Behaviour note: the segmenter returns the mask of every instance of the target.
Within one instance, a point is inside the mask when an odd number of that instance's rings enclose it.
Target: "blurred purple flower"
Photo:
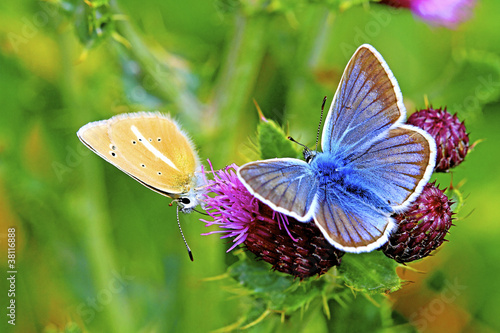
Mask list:
[[[399,8],[408,8],[415,14],[432,25],[439,26],[443,26],[449,28],[455,28],[461,23],[469,19],[472,14],[472,10],[476,4],[476,0],[382,0],[380,3]]]

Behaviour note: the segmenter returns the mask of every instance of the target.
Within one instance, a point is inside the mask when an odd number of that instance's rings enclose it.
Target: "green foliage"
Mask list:
[[[228,272],[229,276],[236,280],[237,285],[246,289],[245,294],[249,294],[258,299],[262,299],[269,309],[280,312],[284,312],[288,314],[306,306],[315,298],[322,295],[327,287],[327,282],[323,279],[319,280],[311,279],[300,281],[289,275],[282,273],[270,270],[269,264],[262,261],[257,261],[246,256],[240,256],[240,260],[229,267]]]
[[[115,21],[113,17],[114,13],[109,4],[109,0],[87,1],[63,0],[55,0],[49,2],[46,6],[50,6],[58,8],[63,13],[72,19],[74,22],[76,36],[78,37],[81,44],[87,49],[94,48],[111,36],[116,33],[116,28]]]
[[[246,0],[217,0],[216,5],[221,12],[228,13],[234,12],[235,10],[240,9],[248,15],[265,12],[266,13],[290,13],[312,4],[325,6],[333,10],[343,9],[344,10],[352,6],[363,4],[368,4],[369,0],[303,0],[299,1],[295,0],[275,0],[271,1],[263,0],[254,1]]]
[[[74,322],[68,322],[65,327],[62,329],[57,328],[52,325],[49,326],[44,329],[44,333],[81,333],[85,331],[79,326],[78,325],[78,324]]]
[[[456,53],[454,66],[449,67],[447,74],[442,77],[443,81],[437,91],[431,96],[432,100],[439,99],[444,105],[448,105],[448,109],[452,114],[457,113],[461,119],[467,119],[468,122],[474,117],[479,116],[484,105],[498,100],[500,93],[500,57],[496,54],[482,51],[472,50],[462,50]],[[454,103],[448,103],[445,101],[454,101]]]
[[[433,290],[437,292],[441,292],[445,287],[446,286],[445,281],[447,280],[446,275],[442,270],[437,270],[431,274],[426,280],[427,286],[428,284],[429,289]]]
[[[244,302],[248,307],[247,311],[240,322],[239,327],[246,325],[264,325],[265,320],[272,320],[269,312],[278,313],[280,317],[286,315],[293,319],[299,316],[307,323],[307,318],[312,317],[315,312],[321,313],[325,318],[330,329],[345,331],[359,330],[363,331],[389,328],[397,324],[405,324],[405,320],[394,321],[390,305],[384,295],[400,288],[401,282],[395,272],[395,262],[384,256],[381,252],[376,251],[371,253],[361,254],[345,254],[340,268],[334,268],[327,274],[319,278],[311,278],[300,281],[288,275],[279,272],[271,271],[269,265],[262,261],[256,261],[243,254],[238,255],[239,260],[228,268],[228,276],[235,280],[227,286],[235,294],[242,298],[251,298]],[[261,318],[267,314],[268,318]]]
[[[416,332],[416,330],[409,325],[407,320],[403,318],[398,318],[398,314],[393,312],[390,304],[384,295],[376,294],[378,295],[367,296],[364,294],[359,294],[346,300],[344,307],[340,307],[331,300],[330,307],[332,311],[331,319],[328,322],[328,327],[330,332],[402,332]]]
[[[112,35],[115,31],[114,21],[112,17],[113,14],[106,0],[103,4],[94,4],[91,6],[82,1],[75,8],[75,26],[77,34],[82,44],[89,49],[95,47],[104,40]]]
[[[285,157],[300,158],[302,154],[298,152],[296,148],[298,145],[287,139],[287,136],[281,127],[270,119],[269,121],[261,121],[258,126],[257,131],[258,146],[261,159],[282,158]]]
[[[0,124],[0,235],[9,227],[16,227],[16,256],[19,272],[16,287],[17,323],[3,332],[71,331],[76,332],[208,332],[236,322],[249,307],[248,320],[258,319],[267,309],[287,309],[287,316],[272,315],[248,330],[300,332],[359,331],[404,331],[405,316],[417,321],[427,320],[435,304],[444,312],[426,322],[429,332],[452,326],[457,331],[500,331],[500,290],[495,287],[498,277],[500,196],[499,109],[500,2],[492,0],[479,1],[470,20],[453,30],[430,27],[406,10],[393,10],[361,0],[247,1],[140,1],[22,0],[6,2],[0,12],[0,101],[3,109]],[[255,98],[282,123],[290,125],[290,133],[297,139],[311,141],[316,133],[320,102],[325,94],[332,98],[351,51],[362,43],[370,43],[380,51],[399,80],[409,112],[423,103],[425,94],[434,107],[446,106],[464,120],[472,141],[483,139],[466,161],[450,174],[439,175],[441,185],[456,184],[450,192],[459,210],[447,242],[436,255],[414,265],[421,273],[402,277],[414,284],[402,293],[392,293],[393,304],[381,294],[354,290],[395,290],[398,282],[366,270],[380,264],[385,277],[394,277],[393,270],[379,253],[345,256],[339,270],[331,270],[326,276],[299,282],[272,271],[266,263],[244,263],[249,276],[224,251],[224,244],[216,237],[200,237],[206,230],[195,213],[180,218],[196,260],[190,263],[176,226],[175,209],[168,207],[169,201],[135,182],[86,149],[74,134],[81,125],[120,113],[153,109],[174,114],[198,147],[202,161],[209,157],[217,170],[230,163],[248,161],[241,148],[255,131],[257,119],[251,100]],[[262,127],[263,138],[257,140],[265,158],[284,156],[302,158],[300,147],[286,140],[286,132],[272,122]],[[264,281],[286,294],[285,298],[271,291],[236,298],[216,283],[202,280],[223,274],[233,266],[234,282],[243,280],[245,290],[272,290]],[[7,279],[1,279],[0,290],[8,291]],[[0,264],[3,272],[8,270],[4,259]]]
[[[445,193],[452,203],[452,207],[451,205],[452,211],[456,214],[458,214],[464,206],[465,204],[465,199],[460,189],[456,187],[451,187],[453,188],[447,188],[446,192]]]
[[[355,254],[346,254],[342,259],[342,263],[339,267],[339,274],[344,280],[346,285],[355,291],[364,292],[369,294],[382,293],[387,293],[395,291],[401,288],[401,281],[396,272],[397,263],[393,260],[388,258],[380,251],[374,251],[369,253]]]

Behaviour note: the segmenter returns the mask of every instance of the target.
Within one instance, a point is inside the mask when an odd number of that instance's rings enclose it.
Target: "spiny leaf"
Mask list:
[[[393,260],[388,258],[380,251],[372,251],[374,252],[359,254],[347,254],[342,258],[342,263],[339,267],[339,273],[347,286],[356,291],[361,291],[371,294],[388,292],[392,292],[401,288],[401,281],[396,272],[397,263]]]
[[[279,311],[292,312],[304,306],[309,302],[324,292],[327,285],[324,278],[318,280],[312,279],[301,281],[293,278],[292,276],[277,272],[271,270],[269,265],[261,261],[256,261],[253,259],[245,258],[232,265],[228,270],[229,275],[242,287],[250,294],[262,300],[272,310]]]
[[[260,122],[258,128],[257,132],[258,144],[260,152],[260,156],[262,159],[279,158],[287,157],[300,158],[301,154],[296,147],[297,145],[288,140],[287,136],[281,127],[272,120]]]

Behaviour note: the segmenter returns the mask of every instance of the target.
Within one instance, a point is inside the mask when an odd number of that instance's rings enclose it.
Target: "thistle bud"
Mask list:
[[[456,114],[452,116],[446,109],[433,109],[431,106],[430,108],[418,111],[414,113],[408,118],[407,123],[423,129],[429,133],[435,140],[437,148],[437,154],[435,172],[445,172],[463,162],[467,154],[469,146],[469,140],[464,123],[459,121]]]
[[[423,258],[427,256],[441,245],[452,224],[453,219],[452,217],[451,202],[444,193],[433,183],[428,183],[421,194],[406,212],[400,213],[395,216],[398,226],[396,230],[392,233],[388,241],[381,249],[387,257],[391,258],[401,263],[409,262]]]

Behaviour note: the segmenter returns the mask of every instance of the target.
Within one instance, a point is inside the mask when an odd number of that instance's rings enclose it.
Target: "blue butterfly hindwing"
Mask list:
[[[319,180],[306,162],[297,159],[287,158],[281,158],[254,162],[246,164],[246,166],[238,169],[238,175],[240,179],[244,179],[243,183],[252,194],[275,210],[284,213],[293,217],[300,221],[308,221],[312,219],[313,208],[311,210],[318,188]]]

